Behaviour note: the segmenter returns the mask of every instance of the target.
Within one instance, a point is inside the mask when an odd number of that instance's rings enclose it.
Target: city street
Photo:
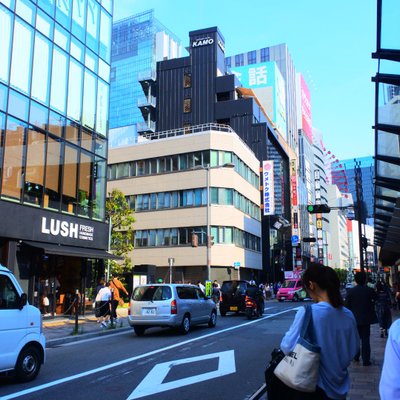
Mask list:
[[[281,339],[294,317],[294,309],[302,305],[301,303],[280,303],[274,302],[266,302],[265,314],[261,319],[249,321],[244,315],[229,314],[225,317],[219,317],[216,329],[211,329],[206,326],[195,327],[187,336],[182,336],[173,331],[155,328],[147,331],[143,337],[138,337],[130,330],[108,336],[63,345],[47,350],[47,361],[36,380],[28,384],[17,384],[11,378],[3,379],[0,394],[2,399],[85,399],[96,398],[100,391],[106,397],[111,396],[116,399],[137,399],[141,398],[162,399],[193,399],[212,395],[217,398],[244,399],[254,392],[263,382],[263,372],[272,349],[279,345]]]

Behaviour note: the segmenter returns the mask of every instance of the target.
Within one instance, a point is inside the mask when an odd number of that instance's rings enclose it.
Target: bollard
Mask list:
[[[78,321],[79,303],[79,291],[80,290],[76,289],[75,301],[75,332],[78,332]]]

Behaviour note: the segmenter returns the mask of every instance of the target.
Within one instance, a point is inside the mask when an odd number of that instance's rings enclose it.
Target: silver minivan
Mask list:
[[[215,327],[216,323],[217,315],[216,305],[211,299],[207,298],[200,288],[194,285],[182,284],[148,284],[135,287],[131,297],[128,319],[129,324],[134,328],[136,335],[140,336],[144,334],[145,329],[152,327],[165,327],[178,328],[182,334],[188,333],[192,325],[207,323],[209,327]]]

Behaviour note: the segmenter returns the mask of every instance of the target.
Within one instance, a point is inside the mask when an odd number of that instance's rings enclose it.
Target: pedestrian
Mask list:
[[[117,323],[118,321],[117,309],[118,305],[123,305],[124,303],[123,299],[121,298],[120,291],[124,292],[126,296],[127,295],[129,295],[127,291],[120,280],[117,276],[114,276],[110,281],[110,289],[112,290],[113,294],[111,302],[111,316],[115,321],[113,322]]]
[[[386,344],[383,364],[379,386],[380,400],[389,400],[400,399],[400,319],[397,319],[392,325],[389,331],[389,336]]]
[[[390,295],[386,289],[384,284],[380,281],[378,281],[376,287],[377,296],[376,299],[376,311],[379,323],[380,329],[380,334],[381,338],[388,336],[388,330],[392,322],[391,308],[392,304]]]
[[[202,281],[198,281],[197,284],[197,286],[201,289],[204,294],[205,292],[205,286],[200,282]]]
[[[110,282],[107,282],[104,287],[100,289],[98,295],[97,294],[98,301],[96,301],[96,306],[98,302],[99,304],[98,308],[99,310],[99,318],[98,323],[104,328],[108,326],[110,315],[110,305],[111,297]]]
[[[397,308],[400,312],[400,284],[399,282],[395,296],[395,299],[397,303]]]
[[[218,284],[215,280],[212,286],[212,299],[218,306],[220,299],[220,288]]]
[[[220,285],[217,280],[213,280],[215,281],[213,282],[216,286],[217,287],[220,289]]]
[[[336,273],[332,268],[313,263],[309,265],[303,274],[302,281],[305,288],[314,302],[311,307],[312,313],[313,341],[321,348],[320,357],[319,375],[316,392],[310,393],[302,392],[289,388],[276,377],[276,385],[272,385],[271,389],[268,393],[268,400],[311,400],[345,399],[350,387],[349,373],[347,369],[358,350],[359,339],[356,322],[353,315],[343,304],[343,300],[340,293],[340,282]],[[298,311],[292,324],[282,340],[281,349],[286,355],[293,351],[300,335],[300,331],[305,313],[305,308],[301,307]]]
[[[346,297],[346,305],[353,313],[357,323],[357,327],[361,343],[361,352],[360,349],[353,360],[357,362],[360,361],[360,352],[362,356],[363,366],[370,366],[371,364],[370,356],[371,352],[370,343],[370,325],[378,322],[375,310],[376,291],[366,285],[366,272],[357,272],[355,275],[356,286],[350,289],[349,290]]]

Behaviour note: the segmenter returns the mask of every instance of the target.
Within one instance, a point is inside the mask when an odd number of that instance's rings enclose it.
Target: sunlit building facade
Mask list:
[[[85,290],[89,266],[106,257],[105,250],[108,244],[108,227],[105,222],[105,200],[111,36],[113,0],[75,0],[65,1],[43,0],[0,0],[0,135],[0,207],[2,218],[0,233],[0,262],[7,265],[16,275],[30,296],[36,293],[42,278],[50,288],[49,280],[58,275],[63,293]]]

